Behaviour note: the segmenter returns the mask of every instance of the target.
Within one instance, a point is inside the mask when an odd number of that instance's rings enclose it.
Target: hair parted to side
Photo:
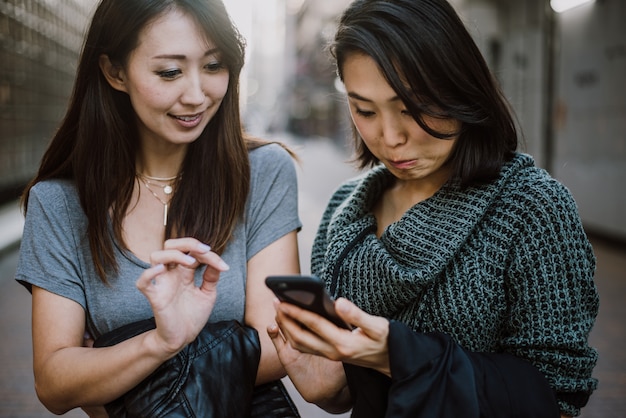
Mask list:
[[[351,53],[362,53],[368,55],[377,63],[383,75],[419,125],[430,134],[442,140],[460,135],[450,157],[454,177],[464,186],[490,180],[497,176],[503,164],[510,159],[518,144],[517,130],[509,105],[474,41],[454,9],[446,0],[354,0],[341,16],[334,39],[329,48],[336,62],[338,75],[343,81],[343,64]],[[460,131],[452,134],[436,132],[423,122],[422,115],[444,118],[454,118],[461,122]],[[353,126],[356,160],[360,168],[371,167],[379,162],[367,148]]]
[[[125,66],[131,52],[136,48],[141,30],[161,16],[176,9],[192,17],[205,32],[206,36],[220,51],[223,63],[229,71],[228,89],[219,109],[198,139],[190,145],[181,170],[184,174],[180,179],[171,201],[166,236],[192,236],[211,245],[214,251],[221,253],[226,245],[238,220],[242,217],[249,188],[250,170],[247,150],[259,144],[245,137],[241,125],[239,103],[239,75],[244,62],[245,42],[233,24],[221,0],[102,0],[96,9],[81,52],[75,83],[66,114],[44,155],[38,172],[23,194],[22,205],[26,213],[30,188],[38,182],[53,178],[72,179],[76,185],[83,209],[88,219],[88,240],[98,274],[105,283],[108,269],[116,267],[113,242],[108,231],[109,211],[116,240],[123,245],[122,222],[130,203],[135,179],[135,162],[139,144],[135,115],[127,94],[115,90],[108,84],[99,67],[99,57],[105,53],[115,65]]]

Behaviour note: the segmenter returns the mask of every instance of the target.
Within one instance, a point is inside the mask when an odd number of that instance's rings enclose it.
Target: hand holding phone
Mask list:
[[[286,275],[284,276],[268,276],[266,279],[266,285],[272,290],[279,300],[290,303],[318,314],[322,316],[340,327],[347,329],[352,329],[352,327],[340,318],[337,314],[334,308],[334,301],[327,292],[321,279],[315,276],[295,275]]]

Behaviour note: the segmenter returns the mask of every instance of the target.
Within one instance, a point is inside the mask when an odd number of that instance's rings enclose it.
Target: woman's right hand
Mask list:
[[[172,357],[186,345],[195,339],[208,320],[215,303],[217,283],[221,272],[228,270],[228,265],[215,253],[211,251],[209,246],[193,238],[167,239],[163,249],[150,254],[152,267],[145,270],[136,283],[137,287],[147,298],[152,308],[156,322],[155,343],[161,345]],[[195,285],[194,278],[195,269],[205,266],[202,283],[199,287]]]

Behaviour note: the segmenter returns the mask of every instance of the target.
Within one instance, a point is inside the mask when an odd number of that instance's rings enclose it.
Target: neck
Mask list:
[[[152,176],[142,173],[137,172],[137,176],[146,179],[154,181],[168,182],[174,180],[180,176],[180,174],[172,176],[163,177],[157,176]]]
[[[150,147],[144,147],[138,152],[136,163],[136,173],[149,179],[175,179],[180,175],[185,155],[186,147],[180,147],[156,150]]]

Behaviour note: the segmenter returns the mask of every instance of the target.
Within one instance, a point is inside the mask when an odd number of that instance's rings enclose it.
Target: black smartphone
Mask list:
[[[316,313],[331,321],[338,326],[347,329],[352,329],[352,327],[340,318],[337,314],[334,308],[334,301],[326,290],[323,281],[316,276],[296,275],[282,275],[280,276],[268,276],[266,279],[266,284],[274,293],[280,301],[287,302]]]

